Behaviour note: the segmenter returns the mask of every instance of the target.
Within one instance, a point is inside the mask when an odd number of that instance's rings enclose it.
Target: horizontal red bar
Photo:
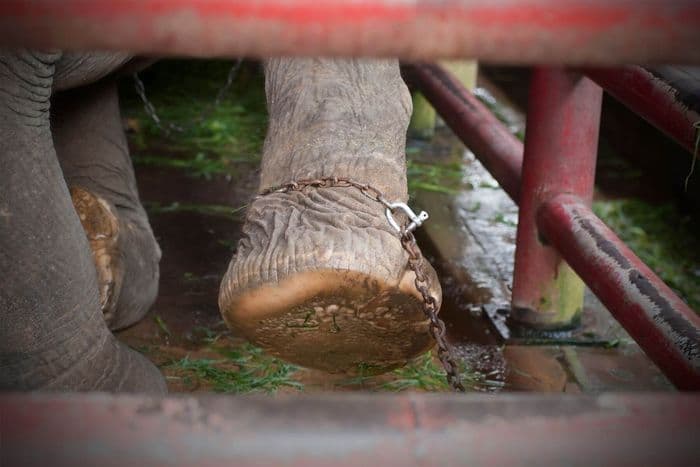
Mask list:
[[[651,359],[680,390],[700,390],[700,318],[652,271],[580,200],[570,195],[559,195],[540,206],[537,218],[538,227],[548,242],[552,244]]]
[[[0,4],[0,45],[45,48],[126,50],[141,54],[213,56],[337,55],[342,56],[398,56],[403,58],[472,57],[486,61],[518,63],[592,64],[648,63],[655,62],[700,63],[700,4],[695,0],[447,0],[323,0],[3,0]]]
[[[644,264],[577,198],[560,196],[538,209],[538,228],[650,357],[675,385],[684,389],[700,389],[699,373],[700,357],[700,318]],[[522,145],[509,134],[507,129],[464,89],[451,74],[435,64],[410,68],[409,76],[459,137],[468,145],[516,202],[521,184]],[[582,222],[592,230],[617,257],[622,258],[622,265],[632,265],[630,270],[611,267],[606,260],[606,251],[595,244],[576,222]],[[624,276],[635,273],[644,284],[646,292],[657,293],[663,302],[652,301]],[[675,331],[668,323],[681,327]],[[574,206],[577,218],[569,210]],[[663,309],[658,308],[660,302],[664,304]]]
[[[636,66],[629,66],[620,68],[586,68],[582,71],[610,94],[629,108],[675,140],[693,154],[698,130],[693,126],[700,121],[700,114],[687,108],[676,98],[675,91],[647,70]]]
[[[591,396],[551,395],[415,394],[391,395],[346,393],[295,397],[175,397],[161,398],[102,394],[44,395],[0,395],[1,465],[42,466],[106,465],[162,466],[299,465],[307,466],[418,465],[693,465],[697,459],[698,421],[700,417],[700,397],[686,394],[624,394]]]

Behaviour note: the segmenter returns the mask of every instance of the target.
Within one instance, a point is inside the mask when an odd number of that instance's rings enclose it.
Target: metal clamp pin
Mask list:
[[[398,202],[396,203],[388,203],[386,209],[386,216],[389,223],[398,233],[411,232],[422,225],[429,217],[428,212],[422,211],[417,215],[406,203]],[[401,228],[392,215],[396,209],[402,210],[409,218],[411,222],[405,229]]]

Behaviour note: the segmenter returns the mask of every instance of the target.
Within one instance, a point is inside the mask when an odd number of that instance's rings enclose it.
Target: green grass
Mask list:
[[[637,200],[622,199],[618,200],[595,202],[593,208],[596,214],[613,229],[624,242],[655,272],[672,288],[676,290],[694,310],[700,310],[700,249],[697,245],[700,232],[700,223],[689,216],[682,214],[673,204],[654,205]]]
[[[380,390],[396,392],[407,390],[440,391],[446,391],[450,389],[447,382],[444,369],[434,360],[432,353],[428,352],[403,367],[393,370],[391,374],[395,378],[381,385]],[[462,378],[465,382],[472,378],[464,371],[462,371]]]
[[[141,73],[148,97],[155,107],[158,115],[163,122],[171,122],[186,129],[181,133],[173,131],[166,135],[145,112],[143,104],[134,91],[132,78],[125,78],[121,84],[122,107],[124,116],[136,123],[132,125],[136,129],[129,134],[130,142],[136,149],[133,155],[134,162],[138,165],[157,165],[184,169],[192,176],[209,178],[213,175],[234,173],[236,163],[255,163],[259,161],[267,120],[262,72],[256,64],[243,64],[230,90],[217,107],[212,107],[215,97],[225,82],[229,70],[234,62],[228,61],[169,60],[157,63]],[[153,147],[167,156],[153,155]],[[204,112],[205,118],[198,120]]]
[[[462,164],[459,162],[433,162],[427,163],[416,160],[410,152],[407,158],[407,173],[409,193],[413,193],[417,190],[429,191],[450,194],[456,194],[459,190],[462,184]]]
[[[492,222],[501,224],[512,227],[517,227],[517,222],[506,217],[506,214],[500,212],[496,214],[492,220]]]
[[[183,358],[168,361],[160,367],[167,373],[168,379],[181,381],[187,391],[198,387],[220,393],[262,393],[273,394],[284,387],[296,391],[305,391],[301,368],[266,354],[263,350],[248,343],[240,344],[234,343],[227,337],[228,331],[218,331],[204,327],[195,327],[192,332],[197,336],[192,342],[200,343],[199,348],[207,351],[206,358],[193,358],[189,355]],[[408,390],[442,392],[450,391],[443,368],[429,351],[402,367],[385,374],[376,374],[371,367],[366,369],[366,374],[335,382],[338,387],[388,392],[399,392]],[[490,381],[483,375],[475,372],[464,366],[461,369],[461,378],[467,390],[480,390],[501,387],[502,383]]]
[[[260,392],[267,393],[273,393],[281,388],[286,387],[299,391],[303,390],[303,385],[297,381],[293,377],[298,367],[265,354],[262,350],[248,343],[234,349],[218,350],[223,358],[217,359],[190,359],[189,356],[165,365],[164,368],[175,372],[187,382],[203,382],[215,392],[240,394]]]
[[[147,155],[140,153],[134,156],[135,163],[142,166],[153,166],[166,167],[186,170],[189,175],[196,177],[201,177],[210,180],[214,174],[219,174],[226,173],[233,159],[225,159],[209,156],[202,152],[197,152],[194,157],[159,156]]]
[[[388,373],[389,380],[385,381],[388,376],[380,375],[358,376],[342,381],[339,385],[348,386],[354,386],[363,385],[369,387],[376,391],[397,392],[409,390],[435,392],[443,392],[452,390],[447,383],[445,371],[431,352],[426,352],[405,365]],[[485,380],[483,376],[462,365],[460,375],[461,379],[467,390],[475,390],[491,386],[490,382]],[[377,380],[383,381],[375,386],[371,386],[367,384]],[[372,372],[371,367],[368,372]]]
[[[216,392],[239,394],[260,392],[272,394],[283,388],[290,388],[296,391],[304,391],[304,385],[295,378],[298,367],[266,354],[260,349],[250,344],[228,350],[216,349],[222,358],[204,358],[194,359],[189,356],[166,364],[162,367],[171,374],[170,378],[181,378],[186,385],[201,385]],[[338,386],[353,386],[364,385],[373,381],[384,381],[372,387],[374,391],[389,392],[399,392],[408,390],[438,392],[450,391],[443,368],[434,359],[432,353],[428,352],[415,359],[404,367],[394,370],[387,375],[360,376],[341,381]],[[469,389],[482,389],[494,385],[485,379],[463,367],[461,374],[463,384]],[[218,339],[214,338],[212,343],[216,343]]]

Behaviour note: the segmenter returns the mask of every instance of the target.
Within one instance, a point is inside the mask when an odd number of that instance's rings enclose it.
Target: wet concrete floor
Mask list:
[[[581,327],[573,332],[550,336],[504,340],[484,311],[484,307],[507,309],[510,301],[518,210],[516,206],[477,160],[446,130],[440,130],[428,146],[420,144],[421,152],[413,157],[427,158],[436,164],[460,161],[464,176],[452,194],[416,191],[414,203],[431,213],[431,219],[420,232],[424,250],[430,254],[439,272],[446,298],[441,314],[448,326],[448,331],[458,354],[471,367],[483,374],[488,385],[503,390],[591,392],[623,390],[671,390],[670,384],[591,292],[587,290]]]

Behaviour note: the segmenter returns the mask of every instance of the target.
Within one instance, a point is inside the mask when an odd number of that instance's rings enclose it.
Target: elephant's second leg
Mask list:
[[[110,78],[89,86],[58,94],[53,101],[52,117],[54,141],[59,160],[75,206],[90,243],[97,271],[101,306],[106,321],[111,329],[123,328],[141,319],[155,300],[158,289],[160,251],[149,224],[146,213],[139,200],[134,173],[121,123],[116,83]]]
[[[99,308],[96,275],[87,239],[74,209],[55,154],[49,122],[49,99],[57,55],[25,52],[0,52],[0,130],[3,140],[0,150],[0,334],[0,390],[42,389],[165,392],[165,382],[156,367],[142,356],[118,342],[107,328]]]
[[[222,283],[219,305],[227,322],[257,344],[290,361],[336,373],[380,372],[402,364],[432,345],[420,295],[414,284],[414,273],[407,268],[407,255],[403,250],[397,234],[388,223],[382,205],[353,188],[324,188],[285,193],[276,193],[255,200],[249,209],[237,253]],[[266,63],[266,89],[270,119],[263,155],[261,190],[295,180],[325,177],[347,177],[381,190],[390,201],[407,201],[405,135],[411,111],[410,95],[400,77],[398,61],[278,59]],[[428,265],[425,272],[432,278],[432,291],[440,302],[440,289],[433,270]]]

